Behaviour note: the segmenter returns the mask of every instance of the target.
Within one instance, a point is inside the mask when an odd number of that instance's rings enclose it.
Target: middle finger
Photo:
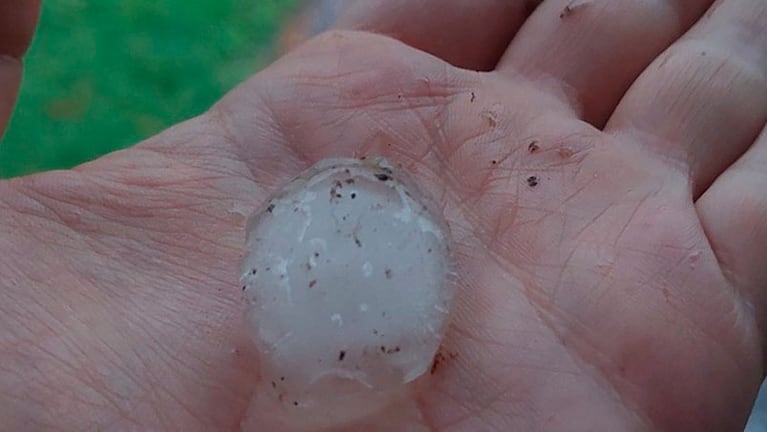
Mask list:
[[[550,0],[544,2],[533,14],[508,48],[498,67],[500,74],[525,77],[547,93],[567,95],[562,102],[573,107],[582,118],[598,127],[602,126],[626,90],[643,69],[669,45],[688,29],[706,9],[712,0]]]

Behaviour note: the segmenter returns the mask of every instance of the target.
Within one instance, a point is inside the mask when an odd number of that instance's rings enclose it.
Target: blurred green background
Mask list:
[[[280,25],[297,4],[296,0],[57,0],[44,2],[39,28],[26,59],[25,75],[18,103],[7,132],[0,145],[0,179],[43,170],[69,167],[111,151],[128,146],[173,124],[202,112],[228,90],[269,61],[275,54],[274,42]]]

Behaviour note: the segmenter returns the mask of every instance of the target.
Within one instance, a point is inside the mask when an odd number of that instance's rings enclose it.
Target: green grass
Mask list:
[[[17,107],[0,147],[0,179],[45,170],[70,167],[117,149],[124,148],[173,124],[202,112],[228,90],[254,72],[274,55],[273,42],[282,20],[295,4],[296,0],[58,0],[45,2],[37,34],[26,59],[25,75]]]

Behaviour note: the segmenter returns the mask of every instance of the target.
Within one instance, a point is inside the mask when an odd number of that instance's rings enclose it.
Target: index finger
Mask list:
[[[336,27],[341,29],[364,30],[391,36],[413,47],[430,53],[456,66],[474,70],[491,70],[499,60],[505,48],[526,19],[543,0],[515,0],[511,1],[475,0],[468,2],[464,0],[371,0],[367,1],[335,0],[339,5]]]

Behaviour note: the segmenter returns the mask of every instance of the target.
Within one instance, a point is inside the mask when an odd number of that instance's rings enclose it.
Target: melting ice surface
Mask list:
[[[282,406],[287,417],[297,419],[308,429],[346,423],[375,412],[410,390],[412,382],[428,371],[443,336],[454,291],[447,229],[439,213],[404,173],[383,160],[331,159],[319,162],[281,190],[248,223],[247,248],[242,277],[249,326],[260,355],[262,373],[261,392]]]

